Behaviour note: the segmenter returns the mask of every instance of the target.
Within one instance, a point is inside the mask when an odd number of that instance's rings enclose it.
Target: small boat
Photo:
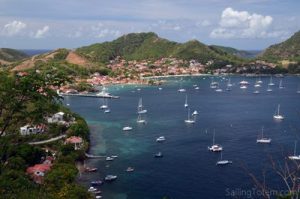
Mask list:
[[[270,86],[271,85],[268,85],[267,92],[272,92],[273,91]]]
[[[110,113],[111,112],[110,109],[105,109],[104,113]]]
[[[276,112],[274,116],[273,114],[273,118],[276,120],[283,120],[284,118],[284,116],[282,115],[280,115],[280,103],[277,108],[277,114]]]
[[[259,76],[259,80],[255,82],[258,84],[262,84],[263,82]]]
[[[194,124],[195,122],[195,118],[191,119],[190,116],[190,109],[188,109],[188,118],[185,120],[184,120],[186,124]]]
[[[212,146],[208,147],[208,151],[209,150],[213,152],[220,152],[224,149],[223,148],[221,145],[217,144],[215,144],[215,130],[213,136],[213,141]]]
[[[113,155],[109,157],[115,158],[119,158],[118,157],[117,155]]]
[[[101,194],[103,192],[100,190],[96,190],[98,191],[94,191],[91,193],[96,194]]]
[[[271,143],[271,139],[269,138],[265,138],[263,134],[264,130],[263,132],[264,128],[263,126],[262,129],[262,133],[261,138],[257,139],[257,143],[267,144]]]
[[[272,75],[270,78],[270,81],[268,85],[270,86],[274,86],[275,85],[272,80]]]
[[[116,180],[117,178],[117,176],[115,175],[108,175],[105,177],[105,181],[111,182],[112,181]]]
[[[123,127],[123,131],[131,131],[133,128],[129,126],[125,126],[127,127]]]
[[[222,157],[222,153],[221,151],[221,156],[219,161],[217,161],[216,165],[221,165],[219,166],[224,165],[230,164],[233,162],[228,160],[223,160]]]
[[[192,114],[193,115],[198,115],[199,114],[196,109]]]
[[[103,197],[99,195],[98,195],[94,197],[97,199],[101,199]]]
[[[243,79],[242,81],[238,83],[241,85],[249,85],[249,82],[244,80]]]
[[[291,160],[300,160],[300,155],[296,155],[296,151],[297,141],[295,141],[294,151],[294,155],[290,156],[287,157]]]
[[[99,180],[95,181],[91,181],[90,185],[91,184],[93,186],[102,185],[103,183],[103,181]]]
[[[159,86],[158,90],[162,90],[161,86],[160,88]]]
[[[102,106],[100,106],[100,109],[108,109],[108,104],[106,103],[108,103],[107,99],[104,99],[103,102]]]
[[[141,114],[138,114],[137,123],[141,124],[145,124],[146,122],[147,121],[143,119]]]
[[[223,92],[223,91],[220,87],[219,89],[219,85],[217,85],[217,87],[215,91],[218,92]]]
[[[157,142],[164,142],[166,140],[164,136],[161,136],[157,138],[156,141]]]
[[[255,94],[259,94],[261,92],[259,90],[255,90],[253,93]]]
[[[247,89],[247,86],[245,85],[241,85],[240,88],[243,89]]]
[[[228,79],[227,88],[230,89],[228,88],[233,86],[233,84],[231,82],[231,78]],[[226,90],[227,90],[227,89],[226,88]]]
[[[133,172],[134,170],[134,168],[132,167],[128,167],[126,170],[126,172]]]
[[[106,157],[106,161],[113,161],[115,159],[112,157],[108,157],[110,156]]]
[[[153,156],[156,158],[162,158],[163,156],[164,155],[160,152],[157,153]]]
[[[187,108],[188,106],[187,99],[187,95],[186,95],[184,107]]]
[[[261,85],[257,83],[253,86],[257,88],[260,87],[261,87]]]
[[[88,192],[93,192],[97,191],[97,188],[91,186],[90,188],[89,186]]]
[[[179,87],[178,92],[186,92],[186,89],[182,88],[182,78],[180,81],[180,89]]]
[[[219,83],[215,81],[214,82],[214,78],[211,79],[210,88],[214,89],[217,88],[217,87]]]
[[[198,87],[193,88],[196,90],[197,90],[201,89]]]
[[[96,172],[98,169],[94,167],[93,168],[89,167],[86,167],[85,170],[87,172]]]

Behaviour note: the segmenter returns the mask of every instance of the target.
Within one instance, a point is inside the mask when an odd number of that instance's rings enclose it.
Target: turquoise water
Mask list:
[[[118,155],[119,157],[112,162],[107,162],[102,159],[90,159],[85,164],[99,168],[97,173],[85,173],[80,177],[79,181],[88,187],[90,181],[100,179],[109,174],[119,175],[117,181],[102,185],[103,198],[114,199],[158,199],[168,196],[173,199],[193,199],[204,198],[208,199],[225,198],[255,198],[256,192],[250,192],[254,186],[244,167],[259,177],[263,170],[267,170],[266,181],[272,189],[280,189],[284,187],[270,167],[269,157],[282,162],[287,155],[293,153],[294,141],[299,140],[300,126],[300,94],[295,93],[300,82],[300,77],[291,76],[283,78],[284,89],[278,89],[279,78],[273,78],[275,85],[272,92],[266,92],[269,77],[261,77],[264,83],[258,95],[253,94],[255,78],[249,77],[245,79],[250,82],[248,89],[244,90],[240,89],[238,84],[244,77],[233,76],[230,81],[235,84],[230,92],[225,91],[226,80],[222,78],[214,78],[220,82],[220,86],[224,91],[219,93],[208,87],[211,81],[210,77],[183,77],[181,86],[187,89],[187,94],[178,92],[180,78],[170,78],[160,92],[157,86],[114,86],[109,88],[109,92],[115,95],[119,95],[121,99],[109,100],[110,114],[105,114],[99,108],[102,103],[102,99],[90,98],[68,97],[64,101],[70,104],[70,108],[84,117],[88,122],[91,132],[91,148],[89,153],[97,155]],[[224,146],[223,158],[232,160],[233,164],[222,167],[215,166],[221,155],[209,152],[206,147],[211,145],[214,128],[216,133],[216,142]],[[139,97],[143,97],[143,104],[148,111],[146,118],[147,125],[137,125],[136,120],[137,116],[136,111]],[[199,112],[195,125],[186,125],[183,120],[187,118],[187,109],[183,107],[186,94],[191,111],[195,110]],[[256,145],[256,140],[261,131],[261,126],[264,126],[266,136],[272,138],[272,143],[268,145]],[[281,122],[274,121],[272,117],[278,104],[281,104],[281,112],[287,118]],[[156,143],[155,139],[160,136],[165,136],[167,140],[163,143]],[[133,131],[125,132],[121,129],[127,125],[133,126]],[[165,156],[160,159],[152,158],[160,150]],[[135,171],[131,174],[124,171],[129,166],[135,167]],[[193,88],[194,83],[200,86],[199,91]]]

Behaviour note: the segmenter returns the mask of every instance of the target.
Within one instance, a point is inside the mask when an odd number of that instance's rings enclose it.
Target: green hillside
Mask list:
[[[260,58],[267,61],[275,62],[284,60],[295,61],[300,61],[300,31],[298,31],[291,37],[285,41],[281,43],[273,45],[266,49],[263,53]]]
[[[212,46],[208,46],[213,50],[221,50],[238,57],[243,58],[253,58],[258,54],[253,52],[255,51],[250,51],[240,50],[230,47],[221,46],[215,45],[210,45]],[[255,52],[257,52],[256,50]]]
[[[21,51],[16,50],[14,49],[4,48],[0,48],[0,60],[7,61],[7,62],[11,62],[21,60],[27,57],[29,57],[29,56]]]
[[[82,55],[90,60],[99,62],[106,63],[110,60],[120,56],[128,60],[158,59],[164,57],[173,57],[182,59],[186,60],[195,59],[202,62],[206,62],[212,59],[224,61],[229,61],[234,62],[239,61],[239,58],[220,49],[219,50],[215,50],[198,41],[194,40],[183,44],[175,42],[170,41],[159,37],[154,33],[150,32],[151,33],[133,33],[125,35],[113,41],[109,42],[99,43],[88,46],[82,47],[77,49],[76,52]]]

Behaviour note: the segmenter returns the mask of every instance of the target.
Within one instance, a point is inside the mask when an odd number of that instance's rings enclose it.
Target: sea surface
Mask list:
[[[85,118],[89,125],[91,132],[91,145],[89,153],[95,155],[115,155],[119,157],[110,163],[104,159],[90,159],[86,161],[86,165],[99,168],[96,173],[83,173],[78,177],[79,182],[89,188],[90,181],[102,179],[108,174],[118,175],[118,179],[111,183],[106,183],[100,187],[104,199],[161,199],[166,196],[173,199],[190,199],[257,198],[261,196],[249,174],[254,175],[271,189],[284,190],[284,186],[281,179],[276,175],[271,167],[271,159],[278,164],[283,164],[287,156],[293,154],[295,140],[299,142],[297,152],[300,153],[300,93],[295,92],[299,89],[300,77],[294,76],[287,76],[283,78],[273,77],[274,86],[272,86],[273,92],[266,92],[270,77],[261,77],[263,83],[259,94],[253,94],[256,77],[231,76],[232,91],[225,91],[228,77],[194,76],[192,77],[168,78],[160,91],[157,86],[144,86],[138,85],[120,86],[122,85],[108,87],[109,92],[121,98],[107,101],[112,113],[105,114],[99,107],[103,104],[103,99],[78,97],[66,97],[64,103],[69,104],[71,109]],[[208,151],[207,147],[211,145],[215,130],[215,141],[223,146],[223,158],[233,161],[231,165],[221,166],[216,166],[216,162],[220,159],[220,153],[215,153]],[[149,111],[146,115],[147,125],[137,124],[137,107],[139,98],[143,98],[143,105]],[[190,111],[199,111],[195,125],[186,125],[184,121],[187,117],[188,109],[183,107],[187,94]],[[264,135],[272,139],[271,144],[257,144],[256,139],[261,135],[261,127],[264,127]],[[285,117],[284,121],[279,122],[272,120],[277,107],[280,103],[280,111]],[[224,92],[217,92],[209,87],[212,78],[219,83]],[[247,89],[241,89],[238,83],[243,80],[247,80],[250,84]],[[167,140],[163,143],[157,143],[156,138],[164,135]],[[126,132],[122,131],[123,126],[133,126],[133,131]],[[164,158],[154,158],[154,154],[160,151],[164,154]],[[125,172],[128,166],[134,167],[135,171],[131,173]],[[186,89],[186,93],[177,92],[180,86]],[[284,89],[277,88],[281,78]],[[194,89],[196,83],[200,90]]]

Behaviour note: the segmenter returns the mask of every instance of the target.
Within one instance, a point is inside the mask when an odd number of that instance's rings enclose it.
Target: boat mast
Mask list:
[[[296,156],[296,151],[297,141],[295,141],[294,152],[294,156]]]
[[[213,139],[213,145],[215,145],[215,130],[214,128]]]

